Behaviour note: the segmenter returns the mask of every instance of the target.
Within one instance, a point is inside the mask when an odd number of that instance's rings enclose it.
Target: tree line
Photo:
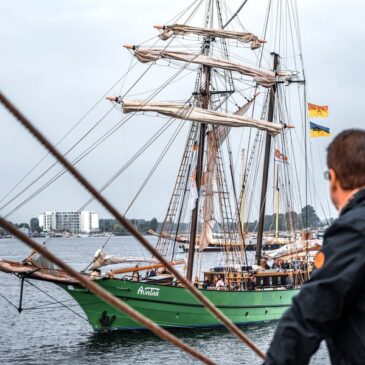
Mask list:
[[[17,224],[12,223],[15,227],[19,229],[23,229],[30,230],[30,225],[27,223],[21,223]],[[4,229],[3,230],[0,226],[0,236],[4,236],[10,234],[9,232]]]
[[[302,208],[300,213],[293,211],[288,212],[284,214],[280,213],[278,216],[278,225],[279,231],[285,231],[289,230],[291,225],[295,229],[309,228],[316,229],[329,225],[333,220],[332,218],[321,221],[312,205],[307,205]],[[138,231],[145,233],[150,230],[158,232],[162,229],[163,222],[158,222],[156,218],[150,220],[138,219],[130,219],[129,222],[133,224]],[[99,219],[99,229],[103,232],[114,232],[115,235],[127,235],[128,233],[125,228],[114,219]],[[274,231],[276,227],[276,214],[265,215],[264,224],[264,231]],[[172,231],[176,230],[178,228],[180,233],[188,233],[190,228],[188,223],[181,222],[178,227],[177,223],[173,224]],[[257,230],[258,220],[245,223],[245,228],[250,232]],[[202,225],[198,224],[198,229],[200,229]]]
[[[123,225],[122,225],[115,219],[107,218],[109,219],[99,219],[99,230],[102,232],[110,232],[116,235],[128,235],[129,233]],[[130,219],[129,221],[138,231],[142,233],[146,233],[150,230],[157,231],[161,225],[155,217],[150,220],[140,219]]]
[[[284,214],[281,212],[278,216],[278,225],[279,231],[285,231],[289,230],[291,226],[295,229],[308,228],[316,229],[327,225],[331,223],[333,219],[321,221],[314,209],[311,205],[307,205],[302,208],[300,213],[292,211]],[[109,232],[118,235],[127,235],[130,233],[119,222],[111,218],[101,218],[99,221],[99,230],[102,232]],[[147,233],[150,229],[158,233],[161,229],[163,223],[158,221],[155,217],[150,220],[140,219],[130,219],[129,221],[140,233]],[[18,228],[28,229],[32,232],[36,232],[40,233],[42,229],[39,225],[38,218],[32,218],[30,224],[26,223],[13,224]],[[276,214],[265,215],[264,224],[264,231],[274,231],[276,227]],[[180,233],[188,233],[190,224],[181,222],[177,228],[176,222],[171,229],[175,231],[178,227]],[[249,232],[253,232],[257,230],[258,221],[256,220],[252,222],[245,222],[245,229]],[[5,235],[9,233],[0,228],[0,235]]]
[[[323,227],[328,225],[333,222],[333,218],[327,219],[321,221],[316,212],[314,208],[310,205],[306,205],[306,206],[302,208],[300,213],[293,211],[286,212],[285,214],[282,213],[278,214],[278,231],[288,231],[291,227],[295,230],[300,229],[308,229],[310,228],[315,229]],[[264,220],[264,231],[274,231],[276,228],[276,213],[271,215],[265,215]],[[257,230],[258,221],[256,220],[253,222],[246,222],[245,225],[247,226],[244,228],[250,232]]]

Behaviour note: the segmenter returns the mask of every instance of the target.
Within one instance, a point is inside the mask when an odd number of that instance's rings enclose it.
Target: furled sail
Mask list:
[[[105,266],[122,263],[140,262],[157,263],[158,263],[158,260],[152,259],[147,259],[132,257],[119,257],[114,255],[110,255],[106,254],[106,252],[100,249],[98,249],[95,254],[94,257],[93,263],[91,267],[93,270]]]
[[[198,54],[176,51],[171,51],[149,48],[136,48],[129,46],[124,46],[127,48],[133,48],[135,55],[139,61],[143,63],[154,62],[163,58],[204,65],[210,67],[214,67],[238,72],[244,75],[252,77],[258,84],[264,87],[270,87],[275,84],[277,78],[286,80],[290,79],[293,75],[290,71],[277,71],[275,72],[266,70],[242,63],[237,63],[226,60]]]
[[[214,216],[213,184],[217,166],[217,162],[218,148],[225,142],[231,128],[219,126],[219,127],[209,132],[207,139],[208,141],[206,170],[203,175],[202,185],[204,188],[203,221],[199,241],[199,250],[202,251],[209,246],[209,244],[213,242],[213,229],[215,221]],[[233,115],[239,115],[241,116],[246,113],[257,95],[237,110]]]
[[[229,31],[221,29],[214,29],[204,28],[192,26],[181,24],[172,24],[174,25],[160,26],[156,26],[154,27],[161,30],[160,39],[165,40],[169,39],[172,35],[182,35],[193,34],[201,36],[207,36],[221,38],[234,39],[245,43],[249,43],[252,50],[259,48],[265,41],[261,40],[255,35],[251,33],[247,32],[241,32]]]
[[[153,101],[133,100],[123,99],[122,102],[124,113],[137,112],[155,112],[175,118],[193,121],[200,123],[204,123],[227,127],[254,127],[268,132],[274,135],[280,133],[283,128],[282,124],[267,122],[269,121],[259,120],[245,116],[223,113],[178,103],[168,102]],[[116,98],[107,97],[117,102],[119,100]]]
[[[218,143],[221,144],[228,134],[229,127],[219,127],[218,128],[209,132],[207,138],[208,142],[207,157],[207,163],[206,170],[203,175],[202,187],[204,187],[203,221],[199,241],[199,250],[202,251],[206,248],[213,239],[214,215],[213,185],[216,167],[218,148]],[[217,138],[219,134],[223,134],[221,138]]]

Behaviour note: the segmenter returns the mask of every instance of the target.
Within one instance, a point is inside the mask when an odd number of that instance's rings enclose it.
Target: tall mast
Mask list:
[[[198,198],[195,203],[195,206],[192,212],[189,246],[187,268],[187,279],[191,281],[192,279],[196,240],[198,224],[199,194],[201,185],[203,166],[204,153],[205,143],[206,129],[207,127],[205,123],[200,125],[200,129],[197,161],[195,177],[196,177],[196,183],[198,194]],[[209,108],[210,98],[210,92],[209,88],[210,84],[210,67],[204,67],[203,71],[205,75],[205,89],[201,92],[203,100],[202,108],[207,109]]]
[[[268,179],[269,168],[270,164],[271,152],[271,136],[268,132],[266,136],[263,173],[260,203],[259,219],[257,236],[256,255],[256,262],[259,266],[261,257],[264,223],[265,213],[266,199]],[[270,92],[270,97],[268,113],[268,121],[273,122],[274,111],[276,91],[276,84],[274,84]],[[279,55],[275,53],[272,53],[273,59],[273,69],[274,73],[277,70],[279,62]]]
[[[207,125],[204,123],[200,125],[198,153],[196,169],[195,173],[197,192],[198,190],[198,197],[195,203],[194,209],[192,211],[189,245],[187,268],[187,279],[192,281],[193,268],[194,264],[195,249],[198,225],[199,196],[203,171],[205,140]],[[197,98],[201,99],[203,109],[208,109],[210,102],[210,85],[211,67],[204,66],[202,71],[205,77],[205,81],[204,88],[198,92]],[[205,27],[207,27],[209,22],[212,28],[213,16],[213,1],[209,0],[205,21]],[[202,49],[202,54],[207,55],[209,54],[211,43],[211,37],[205,37]]]

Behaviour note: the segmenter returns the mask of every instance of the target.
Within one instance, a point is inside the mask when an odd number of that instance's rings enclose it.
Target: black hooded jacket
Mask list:
[[[284,314],[277,327],[273,340],[267,354],[266,365],[286,365],[293,364],[297,365],[308,364],[311,356],[318,348],[321,340],[325,339],[329,351],[332,364],[337,365],[365,365],[365,188],[356,193],[342,210],[340,216],[325,232],[323,246],[321,250],[324,256],[323,266],[313,271],[311,278],[302,287],[298,295],[294,297],[292,305]]]

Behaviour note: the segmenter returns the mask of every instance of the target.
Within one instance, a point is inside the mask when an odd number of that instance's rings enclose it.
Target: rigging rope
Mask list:
[[[147,176],[138,190],[131,202],[127,208],[124,213],[126,216],[128,212],[150,179],[163,159],[166,155],[168,151],[177,137],[182,128],[185,122],[181,121],[176,130],[170,139],[162,152],[149,172]]]
[[[87,322],[89,321],[83,316],[78,313],[62,302],[58,300],[39,287],[28,280],[25,280],[28,284],[35,288],[39,291],[59,304],[63,307],[67,309],[74,314]],[[39,309],[35,306],[33,307],[23,308],[23,310]]]
[[[25,280],[25,283],[26,282],[49,297],[55,302],[61,305],[58,307],[54,306],[50,307],[46,307],[53,303],[54,302],[51,302],[41,305],[30,307],[21,308],[21,311],[29,310],[46,309],[51,309],[63,307],[69,310],[76,315],[82,319],[88,322],[88,320],[84,317],[75,311],[70,308],[70,306],[65,305],[64,302],[61,302],[44,291],[34,284],[29,281],[30,280]],[[13,307],[19,312],[19,306],[15,304],[10,300],[3,294],[0,291],[0,297],[1,297],[9,304]],[[68,302],[73,300],[74,299],[69,299]]]
[[[161,127],[142,147],[126,162],[97,190],[101,193],[108,187],[129,167],[155,142],[156,142],[163,133],[170,128],[173,123],[172,117],[169,122]],[[86,208],[94,199],[94,197],[91,197],[77,210],[80,211]]]
[[[121,78],[119,78],[117,82],[105,92],[101,98],[86,112],[66,133],[55,145],[56,146],[57,146],[64,141],[79,124],[91,113],[102,100],[104,100],[105,96],[125,77],[129,71],[128,69],[128,72],[124,74]],[[0,203],[1,203],[20,185],[35,169],[37,167],[49,156],[49,152],[47,152],[25,175],[21,178],[15,186],[11,189],[0,199]]]
[[[18,306],[13,303],[4,295],[0,292],[0,297],[1,297],[18,311]]]
[[[229,20],[223,25],[222,29],[224,29],[230,24],[233,19],[237,17],[237,16],[248,1],[249,0],[244,0],[243,2],[237,10]]]
[[[22,190],[0,207],[0,211],[7,207],[10,204],[26,191],[38,181],[51,170],[54,166],[58,165],[58,162],[56,161],[35,179],[32,181]],[[102,116],[86,133],[64,153],[64,156],[66,156],[83,140],[105,119],[110,113],[113,109],[113,107],[112,107],[108,110],[109,111]]]
[[[80,155],[71,162],[74,166],[93,151],[107,139],[117,130],[121,127],[128,121],[132,118],[133,114],[121,120],[117,125],[113,127],[97,140],[94,144],[89,147]],[[6,218],[10,216],[32,199],[58,179],[60,177],[64,175],[67,171],[67,168],[60,171],[44,184],[24,200],[11,211],[4,215]]]

